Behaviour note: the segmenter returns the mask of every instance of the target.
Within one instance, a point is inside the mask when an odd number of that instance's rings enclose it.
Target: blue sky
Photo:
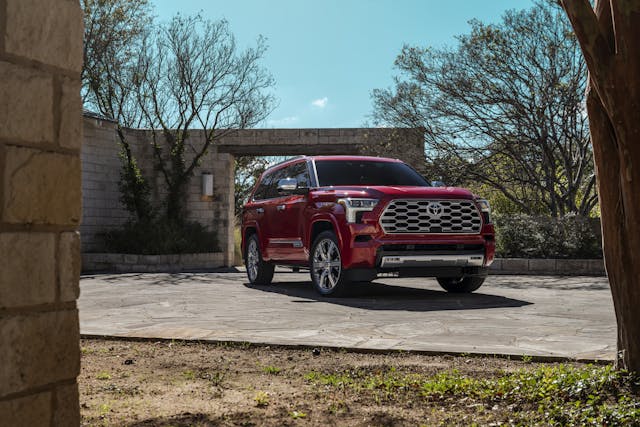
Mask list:
[[[486,22],[497,22],[505,10],[531,7],[532,0],[451,0],[445,1],[425,0],[271,0],[151,0],[159,20],[167,20],[176,13],[188,15],[200,12],[207,18],[228,20],[240,46],[251,46],[260,34],[267,38],[269,47],[263,62],[276,79],[275,92],[280,104],[262,126],[272,128],[360,127],[367,121],[372,109],[370,93],[374,88],[383,88],[392,86],[393,62],[403,44],[440,47],[455,44],[454,36],[468,32],[468,21],[473,18]]]

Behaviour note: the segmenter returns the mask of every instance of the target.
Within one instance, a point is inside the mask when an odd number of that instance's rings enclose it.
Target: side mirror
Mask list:
[[[310,191],[308,187],[299,187],[296,179],[290,178],[285,178],[278,181],[277,189],[278,193],[283,194],[306,194]]]
[[[431,186],[436,187],[446,187],[446,184],[442,181],[431,181]]]

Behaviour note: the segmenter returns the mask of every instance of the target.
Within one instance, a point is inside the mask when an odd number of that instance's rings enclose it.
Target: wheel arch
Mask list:
[[[246,258],[246,253],[247,243],[250,237],[254,234],[258,236],[258,240],[262,245],[262,239],[260,238],[259,227],[257,223],[252,223],[246,225],[243,230],[242,235],[241,249],[243,260],[247,259]]]

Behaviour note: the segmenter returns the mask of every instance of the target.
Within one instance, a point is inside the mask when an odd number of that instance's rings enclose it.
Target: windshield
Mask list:
[[[431,186],[423,177],[410,167],[404,163],[369,160],[318,160],[315,162],[319,182],[319,186],[342,186],[355,185],[378,186]]]

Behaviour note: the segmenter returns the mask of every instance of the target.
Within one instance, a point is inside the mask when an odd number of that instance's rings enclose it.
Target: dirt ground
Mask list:
[[[82,372],[79,378],[82,424],[94,426],[286,426],[304,425],[323,426],[360,426],[479,425],[527,424],[527,411],[491,402],[462,399],[435,400],[425,399],[413,381],[399,383],[399,378],[424,378],[450,371],[469,378],[500,376],[519,369],[534,369],[540,365],[529,360],[513,361],[502,358],[459,356],[430,356],[402,353],[366,354],[324,349],[294,349],[236,344],[221,344],[86,340],[81,340],[82,358]]]

